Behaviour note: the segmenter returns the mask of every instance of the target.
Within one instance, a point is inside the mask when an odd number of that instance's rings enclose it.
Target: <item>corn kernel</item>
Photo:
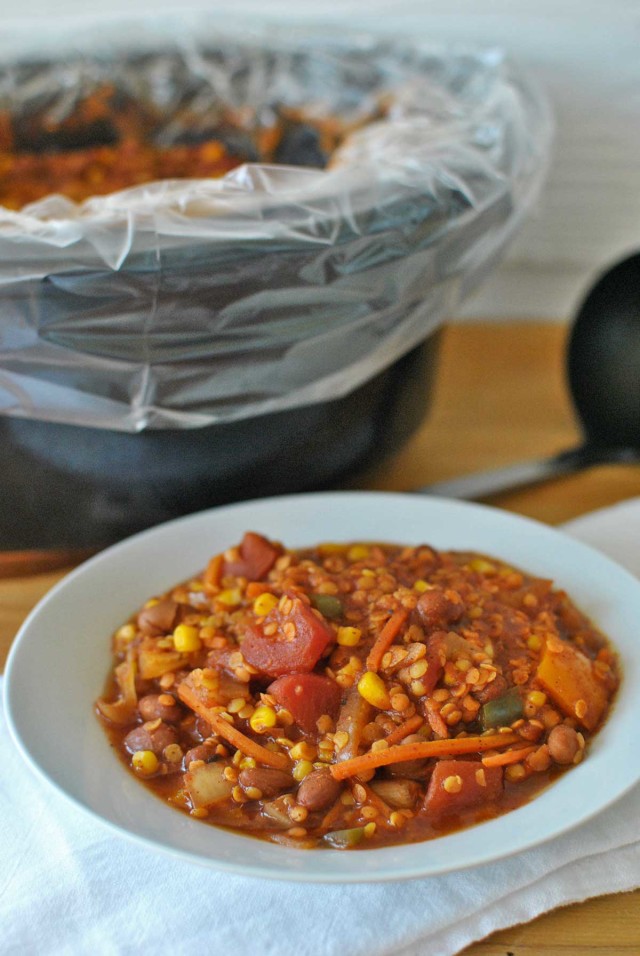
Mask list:
[[[158,598],[151,598],[144,604],[144,608],[147,609],[155,606],[159,604],[160,603]]]
[[[391,708],[391,701],[383,680],[376,674],[368,670],[359,680],[357,686],[359,693],[365,700],[373,706],[379,709],[385,710]]]
[[[546,694],[541,691],[534,691],[536,690],[530,692],[527,696],[527,701],[537,708],[542,707],[546,703],[547,699]]]
[[[118,639],[124,642],[128,642],[133,639],[136,635],[136,627],[132,624],[125,624],[118,630],[117,635]]]
[[[325,542],[319,545],[318,550],[321,554],[332,555],[345,553],[345,545],[343,544],[331,542]]]
[[[349,561],[354,562],[365,559],[369,556],[369,549],[366,545],[356,544],[349,548],[347,552],[347,557]]]
[[[364,825],[364,832],[365,838],[369,838],[373,837],[376,831],[376,823],[372,821]]]
[[[413,588],[419,593],[423,593],[428,590],[432,589],[432,586],[427,582],[421,579],[419,579],[414,583]]]
[[[485,574],[496,573],[496,567],[490,562],[482,558],[475,558],[469,562],[469,567],[474,571]]]
[[[254,613],[258,616],[265,616],[278,605],[278,598],[268,592],[263,592],[254,600],[253,609]]]
[[[532,634],[527,641],[527,645],[529,649],[535,652],[539,651],[542,646],[542,641],[540,637],[536,634]]]
[[[158,769],[159,763],[158,759],[154,752],[149,750],[136,751],[132,756],[132,767],[138,772],[144,775],[151,775]]]
[[[271,707],[264,705],[256,708],[249,719],[250,726],[256,733],[261,733],[270,728],[275,726],[277,721],[277,716],[275,710]]]
[[[294,760],[303,760],[312,761],[316,759],[317,755],[317,750],[315,746],[305,741],[301,741],[293,746],[289,751],[290,757]]]
[[[292,773],[292,775],[297,782],[301,782],[308,774],[312,772],[314,768],[313,764],[308,760],[302,759],[295,764]]]
[[[354,646],[358,644],[362,635],[361,629],[349,626],[343,626],[338,628],[337,635],[337,643],[342,646]]]
[[[197,628],[189,625],[181,624],[175,628],[173,635],[173,643],[176,650],[181,653],[187,653],[199,650],[202,645]]]
[[[280,747],[284,748],[289,749],[294,746],[293,741],[286,737],[276,737],[276,742]]]
[[[242,603],[242,595],[239,589],[234,588],[232,589],[226,589],[221,591],[216,597],[217,601],[229,607],[235,607]]]

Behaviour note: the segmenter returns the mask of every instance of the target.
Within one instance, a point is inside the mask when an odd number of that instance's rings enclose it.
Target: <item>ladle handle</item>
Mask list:
[[[631,449],[607,449],[587,444],[542,460],[518,463],[437,483],[417,489],[416,493],[437,495],[463,499],[477,499],[533,484],[579,470],[598,463],[637,460],[637,452]]]

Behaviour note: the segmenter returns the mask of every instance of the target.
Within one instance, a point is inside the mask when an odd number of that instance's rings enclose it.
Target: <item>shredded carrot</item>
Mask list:
[[[520,739],[515,733],[461,737],[450,739],[400,744],[364,754],[330,766],[330,771],[335,780],[341,780],[381,766],[399,762],[469,753],[477,753],[513,744]]]
[[[254,741],[238,730],[211,707],[200,701],[194,691],[183,681],[178,687],[178,694],[181,700],[193,711],[209,723],[213,732],[227,741],[247,756],[252,757],[258,762],[276,769],[285,770],[290,769],[290,761],[287,755],[271,751]]]
[[[383,655],[393,643],[407,619],[409,613],[405,608],[401,608],[392,615],[381,630],[368,655],[366,665],[369,671],[377,672],[381,665]]]
[[[203,577],[203,581],[207,587],[217,588],[220,584],[224,561],[224,554],[219,554],[211,558],[205,571]]]
[[[320,830],[325,831],[330,831],[340,816],[341,812],[344,808],[340,798],[338,798],[327,812],[320,825]]]
[[[418,713],[403,722],[387,735],[385,739],[389,746],[396,744],[424,725],[424,720]]]
[[[205,718],[210,722],[212,729],[218,736],[222,737],[247,756],[252,757],[259,763],[281,770],[287,770],[290,766],[290,761],[287,755],[269,750],[240,732],[231,724],[219,715]]]
[[[249,600],[253,600],[269,589],[268,585],[260,581],[248,581],[245,591],[245,595]]]
[[[483,756],[482,761],[483,765],[487,767],[494,767],[510,765],[518,762],[537,749],[537,746],[529,746],[522,748],[508,751],[499,754]]]

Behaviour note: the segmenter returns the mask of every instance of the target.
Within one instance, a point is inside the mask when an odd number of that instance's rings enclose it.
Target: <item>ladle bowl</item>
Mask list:
[[[584,440],[579,446],[543,459],[518,463],[422,487],[417,492],[467,499],[486,497],[599,464],[614,463],[640,463],[640,252],[616,264],[601,275],[584,299],[573,323],[567,349],[567,374],[572,400],[583,430]]]

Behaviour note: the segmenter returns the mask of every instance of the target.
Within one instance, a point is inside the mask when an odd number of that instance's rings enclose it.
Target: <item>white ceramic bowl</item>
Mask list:
[[[379,493],[337,492],[264,499],[208,511],[162,525],[107,549],[77,569],[52,590],[29,616],[12,647],[5,680],[5,702],[11,734],[37,775],[119,834],[190,860],[246,875],[323,882],[377,881],[425,876],[464,868],[507,856],[547,840],[588,819],[627,791],[640,777],[636,746],[637,717],[636,694],[640,676],[640,582],[599,552],[536,522],[483,506],[428,497]],[[118,760],[93,712],[93,703],[102,690],[110,664],[110,634],[152,594],[160,592],[203,568],[211,555],[237,542],[245,530],[256,530],[294,547],[326,540],[373,539],[479,551],[498,556],[537,575],[553,578],[615,643],[623,664],[623,682],[611,715],[589,749],[587,758],[527,805],[494,820],[426,843],[352,852],[290,849],[206,825],[168,807],[131,776]]]

